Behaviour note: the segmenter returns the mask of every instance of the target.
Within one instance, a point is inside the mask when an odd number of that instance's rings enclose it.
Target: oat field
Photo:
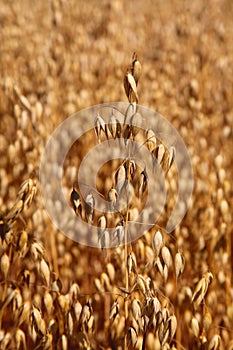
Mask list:
[[[0,338],[0,349],[31,350],[115,349],[160,350],[176,349],[233,350],[233,192],[232,188],[233,168],[233,2],[229,0],[184,1],[150,0],[132,2],[120,0],[96,2],[92,0],[6,1],[0,0]],[[39,178],[39,170],[46,143],[55,129],[71,115],[90,106],[118,101],[138,103],[160,113],[180,134],[188,150],[192,166],[194,185],[191,202],[183,219],[170,233],[166,232],[166,223],[174,205],[179,187],[179,178],[175,166],[175,149],[165,147],[150,124],[145,132],[131,123],[141,116],[135,112],[129,122],[119,123],[113,113],[108,122],[97,115],[93,122],[93,129],[71,147],[64,162],[62,184],[73,216],[97,227],[99,248],[89,247],[67,237],[54,226],[45,209]],[[130,157],[109,162],[99,169],[96,188],[110,204],[106,215],[99,215],[94,208],[95,194],[89,192],[86,198],[81,198],[77,175],[82,159],[91,148],[117,137],[124,137],[126,141],[138,139],[149,151],[152,157],[166,175],[167,199],[159,219],[138,239],[128,243],[129,223],[143,210],[146,199],[150,195],[146,170],[138,166]],[[70,225],[60,208],[60,220]],[[109,236],[108,224],[114,228],[114,237]],[[52,174],[48,179],[48,190],[53,184]],[[157,197],[151,211],[156,210],[159,201]],[[59,211],[59,202],[55,200],[52,204]],[[117,215],[110,213],[113,208],[117,208]],[[126,197],[120,195],[124,186]],[[133,205],[128,199],[128,193],[133,199]]]

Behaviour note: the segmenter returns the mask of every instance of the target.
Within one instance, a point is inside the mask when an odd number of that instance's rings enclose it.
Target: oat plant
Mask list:
[[[97,226],[99,247],[105,253],[106,263],[114,253],[110,248],[115,246],[123,264],[121,270],[124,275],[124,285],[118,285],[116,294],[110,289],[111,277],[103,273],[100,278],[95,280],[96,287],[102,295],[106,285],[108,290],[111,294],[113,302],[109,312],[109,320],[105,330],[109,336],[109,342],[115,349],[122,341],[124,349],[146,349],[147,336],[150,332],[157,333],[159,342],[163,348],[172,346],[177,327],[177,321],[174,306],[153,283],[153,278],[143,273],[148,269],[148,265],[141,271],[138,266],[137,257],[132,246],[129,226],[129,222],[136,220],[138,215],[143,209],[148,192],[148,176],[147,171],[136,164],[135,159],[136,149],[130,145],[130,140],[138,141],[139,145],[147,147],[154,162],[158,164],[167,175],[173,163],[175,155],[175,150],[173,146],[168,150],[161,141],[155,135],[155,131],[148,127],[146,131],[141,128],[143,116],[137,111],[138,97],[137,86],[141,71],[141,64],[134,53],[131,65],[127,70],[124,79],[124,86],[129,104],[122,123],[114,116],[114,112],[109,116],[109,120],[105,120],[101,115],[97,115],[94,124],[95,132],[98,143],[108,140],[119,138],[119,142],[124,142],[129,157],[109,165],[99,181],[108,182],[111,186],[103,193],[107,202],[106,213],[100,215],[94,210],[95,200],[95,193],[89,193],[86,198],[82,198],[78,188],[78,183],[74,184],[70,199],[75,213],[83,220]],[[172,256],[169,248],[166,244],[163,233],[159,232],[155,222],[148,233],[151,244],[150,253],[153,259],[150,263],[166,283],[172,264]],[[175,257],[175,268],[176,280],[182,274],[184,267],[184,257],[178,251]],[[124,326],[121,336],[117,328],[122,322]],[[108,228],[110,224],[115,229],[109,233]],[[112,266],[113,271],[118,268],[116,266]],[[106,179],[113,179],[112,183]]]

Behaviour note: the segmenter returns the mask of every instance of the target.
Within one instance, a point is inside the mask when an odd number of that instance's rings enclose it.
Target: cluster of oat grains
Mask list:
[[[185,2],[171,1],[142,2],[105,1],[98,6],[93,0],[86,2],[52,0],[48,2],[38,2],[32,7],[30,2],[0,2],[0,72],[0,349],[148,349],[233,349],[232,224],[232,128],[233,120],[232,97],[233,76],[232,33],[232,3],[227,0]],[[133,123],[140,127],[140,118],[124,123],[114,114],[97,119],[87,143],[91,147],[121,136],[130,142],[135,139],[146,146],[154,161],[162,164],[169,190],[166,206],[157,226],[152,227],[144,236],[127,245],[124,239],[129,241],[130,221],[143,211],[148,195],[148,170],[134,164],[134,156],[105,164],[99,172],[97,190],[109,204],[101,216],[94,208],[95,193],[90,188],[86,198],[79,195],[79,188],[75,183],[78,165],[87,151],[86,145],[80,141],[65,161],[63,185],[69,198],[74,184],[73,204],[76,214],[99,229],[99,249],[84,247],[72,241],[54,228],[44,209],[38,186],[38,169],[47,139],[63,119],[85,107],[104,102],[125,100],[124,88],[131,105],[138,101],[159,111],[177,128],[189,150],[192,161],[195,185],[189,209],[181,224],[169,236],[164,229],[166,221],[174,206],[178,182],[174,164],[170,164],[176,155],[173,149],[167,149],[154,135],[156,131],[150,124],[145,131],[132,128]],[[125,72],[125,62],[136,48],[142,65],[142,75],[139,81],[140,67],[135,56],[129,69]],[[126,201],[120,194],[121,179],[128,184],[126,194],[133,189],[133,202]],[[115,233],[107,235],[109,225]],[[125,74],[124,86],[120,82]]]

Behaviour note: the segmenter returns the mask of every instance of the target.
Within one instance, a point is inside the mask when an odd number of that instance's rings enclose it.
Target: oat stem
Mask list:
[[[228,259],[228,268],[226,282],[225,287],[226,285],[226,306],[229,307],[231,302],[231,294],[232,276],[232,255],[231,251],[232,243],[231,233],[229,231],[227,232],[226,233],[226,248]]]
[[[51,255],[53,267],[54,267],[54,271],[57,277],[59,276],[58,261],[56,246],[55,235],[53,234],[51,230],[50,231],[49,235],[50,243]]]
[[[127,291],[129,287],[127,264],[128,249],[127,242],[127,232],[128,214],[128,208],[126,214],[125,228],[124,233],[125,233],[124,242],[124,257],[125,275],[125,287]],[[127,296],[126,296],[124,304],[125,318],[125,331],[127,328],[128,310],[128,303]],[[127,350],[127,346],[126,337],[125,338],[124,345],[124,349]]]
[[[180,350],[181,348],[180,343],[181,345],[181,331],[180,314],[179,306],[178,293],[179,293],[178,284],[179,282],[177,277],[176,279],[175,287],[176,293],[176,313],[177,323],[176,336],[176,346],[177,350]]]

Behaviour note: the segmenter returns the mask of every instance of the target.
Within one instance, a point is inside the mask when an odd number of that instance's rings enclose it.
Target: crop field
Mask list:
[[[229,0],[188,0],[100,1],[89,0],[7,1],[0,0],[0,350],[80,350],[84,349],[147,350],[172,349],[233,350],[233,51],[233,2]],[[90,107],[89,112],[80,113],[69,132],[64,128],[71,115]],[[120,149],[120,153],[99,165],[113,145]],[[177,211],[169,231],[166,226],[177,204]],[[61,139],[50,138],[61,124]],[[96,207],[101,198],[107,203],[105,207]],[[56,162],[64,155],[64,161],[59,169]],[[71,142],[71,137],[82,131],[81,136]],[[158,131],[157,117],[161,121],[162,129]],[[85,162],[95,149],[89,165]],[[96,173],[94,185],[88,183]],[[87,119],[91,129],[84,128]],[[83,172],[81,180],[78,176],[80,168]]]

